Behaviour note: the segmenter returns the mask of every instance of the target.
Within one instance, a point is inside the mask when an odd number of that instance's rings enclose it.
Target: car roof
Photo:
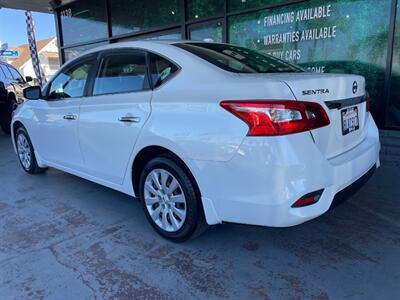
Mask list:
[[[137,48],[144,48],[150,50],[156,48],[159,46],[165,46],[186,43],[202,43],[219,44],[223,44],[221,43],[202,41],[180,40],[138,40],[136,41],[125,41],[113,43],[97,47],[84,52],[82,55],[99,51],[102,51],[110,49],[123,48],[130,48],[128,47]]]
[[[0,61],[0,64],[10,67],[14,68],[15,70],[15,67],[8,63],[3,61]]]
[[[163,50],[175,48],[172,50],[183,51],[177,47],[172,47],[172,45],[180,44],[185,43],[201,43],[220,44],[222,43],[207,42],[201,41],[179,40],[138,40],[136,41],[125,41],[108,44],[93,48],[88,50],[81,53],[76,57],[67,62],[65,65],[70,65],[77,61],[81,58],[87,55],[105,51],[110,50],[115,50],[123,48],[132,48],[141,49],[146,51],[150,51],[159,52]]]

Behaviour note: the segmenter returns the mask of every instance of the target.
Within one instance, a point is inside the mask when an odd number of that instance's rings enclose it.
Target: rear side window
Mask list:
[[[215,65],[220,68],[230,72],[239,73],[272,73],[295,72],[303,72],[303,69],[294,65],[287,63],[272,56],[266,55],[253,50],[241,47],[224,44],[206,43],[177,43],[176,46],[189,52]]]
[[[107,55],[102,62],[94,84],[93,95],[98,95],[116,93],[122,93],[140,91],[149,89],[149,82],[147,76],[147,67],[145,53],[141,52],[137,52],[133,53],[127,53]]]
[[[90,60],[85,60],[75,65],[60,72],[54,79],[50,84],[49,91],[47,99],[52,100],[57,99],[74,98],[79,97],[83,97],[86,83],[89,73],[93,64],[94,59],[88,59]]]
[[[179,69],[175,64],[168,60],[160,56],[153,53],[150,53],[150,69],[153,85],[154,89],[155,88],[161,85],[169,79],[172,75],[176,73]]]

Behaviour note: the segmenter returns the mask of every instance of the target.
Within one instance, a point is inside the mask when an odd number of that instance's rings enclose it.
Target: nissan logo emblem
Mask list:
[[[356,81],[354,81],[353,86],[353,94],[356,94],[358,90],[358,85]]]

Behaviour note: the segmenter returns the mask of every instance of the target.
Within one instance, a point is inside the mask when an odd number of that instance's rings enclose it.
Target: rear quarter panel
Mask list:
[[[199,67],[195,73],[192,68],[188,70],[183,68],[176,77],[154,91],[152,102],[152,113],[142,132],[138,145],[144,145],[158,140],[172,147],[171,151],[186,159],[216,161],[229,161],[238,150],[248,131],[248,127],[245,123],[222,108],[219,102],[226,100],[273,99],[283,99],[287,100],[295,99],[289,88],[283,83],[279,81],[245,80],[241,76],[223,71],[212,70],[205,72]]]

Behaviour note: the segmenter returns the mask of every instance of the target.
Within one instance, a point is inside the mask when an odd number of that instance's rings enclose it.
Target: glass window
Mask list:
[[[82,1],[77,1],[65,6],[60,10],[61,26],[64,46],[82,42],[90,41],[103,38],[107,38],[108,34],[105,1],[87,0]]]
[[[4,72],[7,79],[12,80],[13,80],[13,77],[9,67],[7,65],[3,65],[2,67],[3,71]]]
[[[188,16],[189,20],[212,16],[222,14],[224,13],[224,0],[215,0],[211,1],[207,0],[188,0],[187,2]]]
[[[147,67],[145,54],[141,52],[133,53],[126,54],[120,53],[107,56],[103,61],[100,69],[95,81],[93,95],[97,95],[115,93],[131,92],[144,90],[149,88],[149,85],[147,77]]]
[[[5,66],[4,66],[0,64],[0,77],[2,80],[5,79],[11,75],[5,75],[8,73],[5,73],[6,69],[5,71]]]
[[[165,82],[175,73],[180,69],[175,65],[175,64],[168,60],[158,55],[151,53],[150,54],[150,69],[153,85],[155,87],[157,87],[161,85]]]
[[[114,36],[122,34],[142,31],[148,29],[179,23],[181,19],[180,4],[180,0],[154,0],[150,1],[146,0],[115,0],[111,1],[110,0],[112,24],[112,32]]]
[[[183,43],[175,45],[190,52],[227,71],[238,73],[268,73],[291,72],[303,72],[300,68],[270,56],[245,48],[222,44],[202,43]]]
[[[391,82],[390,97],[389,106],[387,110],[386,125],[400,127],[400,4],[397,4],[397,11],[396,24],[394,44]]]
[[[222,42],[222,24],[221,20],[216,22],[210,22],[192,25],[188,27],[189,35],[189,39],[192,40],[200,41],[215,42]]]
[[[267,5],[280,4],[278,3],[288,2],[288,0],[227,0],[228,10],[230,12],[246,9],[256,8],[259,7]]]
[[[100,46],[105,45],[108,43],[106,42],[101,42],[99,43],[91,44],[87,45],[69,48],[67,48],[63,50],[65,59],[65,61],[68,61],[76,57],[86,51]]]
[[[89,73],[93,64],[94,59],[88,59],[70,68],[64,70],[56,76],[50,84],[48,91],[48,95],[47,99],[51,100],[56,99],[83,97],[86,83]]]
[[[181,40],[182,38],[180,28],[179,31],[169,31],[165,32],[165,31],[158,32],[154,34],[153,34],[134,36],[118,39],[118,42],[132,41],[143,40]]]
[[[303,66],[311,71],[324,72],[358,74],[366,77],[367,89],[371,95],[372,103],[371,108],[375,116],[382,116],[382,108],[386,107],[383,102],[385,70],[386,66],[391,0],[332,0],[328,2],[324,0],[310,0],[305,2],[228,17],[229,35],[228,39],[230,43],[248,47]]]
[[[170,32],[172,33],[167,33],[154,35],[144,38],[146,40],[178,40],[182,39],[181,34],[180,32]]]
[[[24,80],[20,73],[15,69],[11,67],[8,67],[9,70],[14,80],[18,81],[19,82],[24,82]]]

